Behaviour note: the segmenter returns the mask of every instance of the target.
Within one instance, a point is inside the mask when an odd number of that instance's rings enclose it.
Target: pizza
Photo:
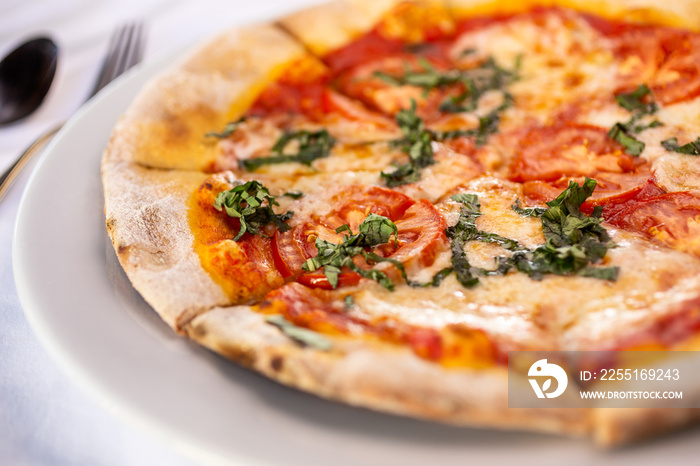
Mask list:
[[[603,445],[620,444],[676,428],[700,418],[698,409],[515,409],[507,407],[507,352],[521,350],[696,350],[700,345],[700,37],[700,12],[691,1],[661,2],[657,0],[529,2],[341,0],[290,15],[278,21],[228,31],[200,46],[145,87],[116,125],[102,161],[107,229],[119,259],[133,285],[169,326],[200,344],[281,383],[334,400],[391,413],[463,425],[540,431],[590,438]]]

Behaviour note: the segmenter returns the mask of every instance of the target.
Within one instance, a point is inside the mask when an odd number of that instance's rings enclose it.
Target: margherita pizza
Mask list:
[[[699,410],[508,409],[506,380],[509,350],[569,350],[698,349],[700,342],[700,37],[700,10],[692,1],[626,0],[542,2],[342,0],[295,14],[275,23],[234,30],[215,38],[150,82],[116,126],[102,164],[108,230],[118,257],[134,286],[172,328],[207,347],[283,383],[331,399],[393,413],[465,425],[536,430],[593,438],[601,444],[619,444],[699,420]]]

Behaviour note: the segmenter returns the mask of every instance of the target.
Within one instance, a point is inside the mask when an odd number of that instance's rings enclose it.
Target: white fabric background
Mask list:
[[[0,465],[25,466],[58,465],[188,465],[193,464],[105,411],[59,370],[33,334],[22,312],[12,276],[11,248],[14,225],[19,202],[31,170],[27,169],[0,206]],[[93,86],[112,31],[120,23],[135,19],[143,20],[147,27],[146,61],[183,48],[223,28],[273,17],[320,1],[316,0],[261,0],[255,1],[215,0],[0,0],[0,56],[4,56],[18,44],[34,36],[49,35],[60,47],[57,75],[48,96],[38,111],[25,120],[0,129],[0,170],[4,171],[25,148],[44,131],[73,114],[83,103]]]

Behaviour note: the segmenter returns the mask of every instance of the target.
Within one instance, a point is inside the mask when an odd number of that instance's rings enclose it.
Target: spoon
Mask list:
[[[58,55],[58,47],[50,38],[40,37],[28,41],[21,45],[5,57],[0,63],[0,125],[5,125],[26,117],[38,108],[47,94],[54,77],[57,65]]]

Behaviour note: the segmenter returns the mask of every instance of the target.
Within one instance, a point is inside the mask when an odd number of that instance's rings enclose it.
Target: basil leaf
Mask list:
[[[419,181],[421,177],[420,170],[430,165],[434,164],[432,144],[433,137],[431,133],[425,129],[423,120],[416,115],[416,101],[412,100],[410,109],[399,111],[396,116],[396,120],[404,136],[400,139],[392,141],[392,146],[400,149],[409,155],[409,162],[398,167],[394,172],[388,173],[381,172],[381,177],[386,180],[387,186],[392,187]]]
[[[518,72],[521,59],[517,59],[513,70],[507,70],[498,66],[493,58],[489,56],[479,67],[461,72],[461,82],[465,90],[461,95],[447,97],[440,105],[439,110],[445,112],[456,113],[474,111],[478,106],[479,101],[484,94],[489,91],[501,91],[504,96],[504,103],[498,111],[502,111],[512,104],[512,96],[506,90],[507,86],[519,78]]]
[[[479,146],[485,144],[489,135],[497,133],[500,120],[500,113],[506,108],[512,104],[512,98],[507,95],[503,105],[486,115],[479,118],[479,127],[467,130],[435,131],[426,129],[423,120],[416,115],[416,102],[412,99],[410,108],[397,112],[396,120],[404,136],[397,140],[392,141],[392,146],[400,149],[410,157],[408,163],[398,166],[396,170],[388,173],[382,172],[381,176],[389,188],[420,181],[422,169],[435,163],[432,142],[464,137],[476,137],[475,144]]]
[[[283,196],[289,197],[293,199],[297,200],[301,198],[305,195],[303,192],[299,191],[288,191],[284,193]]]
[[[246,117],[244,116],[235,121],[227,123],[224,128],[221,132],[209,132],[205,134],[205,137],[212,137],[222,139],[228,137],[235,132],[242,123],[246,121]]]
[[[350,309],[354,307],[355,305],[354,299],[352,295],[346,295],[344,299],[345,308],[348,309]]]
[[[617,103],[622,107],[631,112],[635,112],[643,114],[652,114],[656,112],[658,108],[653,98],[653,94],[646,84],[641,84],[634,92],[619,94],[615,96]],[[650,96],[649,102],[645,102],[645,97]]]
[[[646,84],[642,84],[634,92],[620,94],[615,97],[618,104],[627,110],[632,113],[630,120],[624,123],[618,122],[609,130],[608,136],[623,145],[628,153],[633,156],[639,156],[645,148],[645,144],[631,135],[636,134],[649,128],[659,127],[663,125],[660,121],[655,120],[648,124],[637,124],[638,120],[645,116],[656,113],[658,107],[654,100],[653,94]]]
[[[547,203],[548,208],[542,216],[543,231],[546,243],[530,253],[515,254],[516,266],[519,270],[538,275],[549,273],[560,275],[581,274],[583,269],[603,258],[608,249],[615,246],[607,232],[600,224],[601,208],[596,208],[591,216],[587,216],[580,211],[581,204],[592,195],[597,182],[587,177],[581,186],[572,181],[566,189],[554,200]],[[596,272],[600,275],[608,277],[613,275]],[[587,271],[587,276],[596,276]]]
[[[403,185],[420,181],[421,177],[420,169],[411,163],[407,163],[398,167],[395,171],[389,173],[381,172],[380,176],[385,180],[386,186],[392,188]]]
[[[359,227],[359,232],[365,235],[367,243],[372,244],[379,244],[388,243],[392,233],[395,237],[395,247],[398,247],[398,231],[397,227],[392,221],[385,217],[372,213],[370,213],[365,219]]]
[[[291,229],[286,222],[292,217],[293,212],[289,211],[283,214],[276,214],[272,207],[279,205],[267,189],[259,181],[250,181],[235,187],[230,190],[221,192],[216,196],[213,207],[219,211],[225,210],[228,216],[240,219],[240,229],[233,240],[237,241],[247,232],[253,235],[267,236],[260,229],[266,225],[274,225],[279,231],[283,232]]]
[[[666,150],[688,155],[700,155],[700,136],[695,140],[681,146],[679,147],[676,136],[661,142],[662,145]]]
[[[426,92],[434,88],[447,86],[460,82],[461,76],[460,71],[454,70],[438,71],[429,61],[421,56],[418,60],[422,70],[412,70],[406,64],[403,75],[392,75],[379,71],[375,72],[374,76],[381,79],[391,85],[396,86],[409,85],[423,88]]]
[[[303,130],[284,133],[276,142],[272,148],[273,155],[268,156],[242,160],[239,162],[241,167],[248,171],[254,171],[264,165],[277,164],[295,162],[311,166],[312,162],[318,159],[327,157],[336,142],[334,138],[324,129],[314,132]],[[292,141],[298,143],[298,148],[296,153],[286,153],[285,150]]]
[[[461,193],[451,196],[451,199],[464,205],[463,206],[462,209],[467,211],[469,215],[480,215],[480,204],[477,195],[473,194],[464,193]]]
[[[639,156],[645,148],[645,144],[632,136],[628,133],[625,126],[621,123],[616,123],[608,132],[609,137],[623,145],[628,153],[633,156]]]
[[[540,217],[546,212],[545,208],[536,207],[532,208],[522,208],[520,200],[516,199],[515,203],[511,206],[514,211],[519,214],[526,217]]]
[[[316,332],[305,328],[299,327],[290,322],[281,314],[270,315],[265,318],[266,322],[277,327],[283,333],[288,337],[301,345],[311,347],[323,351],[329,351],[332,347],[332,343],[327,338]]]

